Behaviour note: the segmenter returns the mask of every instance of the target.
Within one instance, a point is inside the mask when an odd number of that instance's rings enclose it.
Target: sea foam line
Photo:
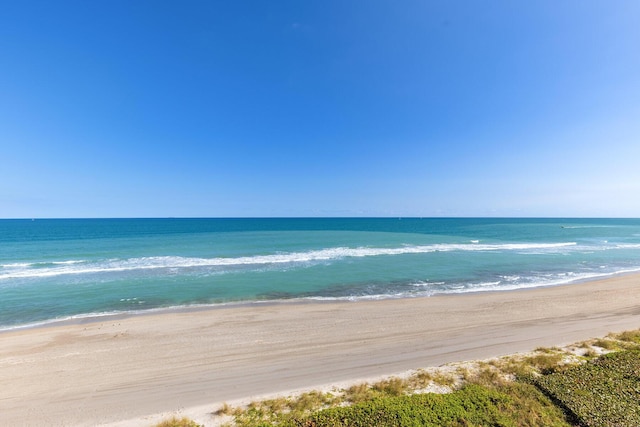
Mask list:
[[[228,267],[254,265],[298,264],[303,263],[329,261],[350,257],[357,258],[376,256],[388,256],[439,252],[468,251],[480,252],[485,251],[505,251],[556,250],[577,245],[574,241],[562,243],[535,243],[491,244],[440,244],[405,246],[390,248],[360,247],[356,248],[340,247],[308,251],[239,257],[198,258],[173,256],[141,257],[121,260],[114,259],[90,263],[79,260],[48,262],[55,267],[42,268],[44,262],[4,264],[0,272],[0,280],[21,278],[48,277],[63,275],[89,274],[141,270],[208,267]]]
[[[546,279],[539,278],[528,282],[517,282],[514,276],[502,276],[507,282],[516,281],[516,283],[502,283],[502,279],[498,282],[460,283],[456,286],[452,284],[445,288],[439,288],[446,282],[417,282],[411,286],[424,287],[423,291],[382,293],[378,294],[332,296],[307,296],[282,300],[273,300],[265,299],[204,303],[190,303],[168,306],[160,306],[129,310],[119,310],[83,313],[38,321],[11,325],[0,325],[0,333],[14,330],[18,330],[92,319],[98,320],[105,317],[139,315],[190,310],[248,306],[268,304],[285,304],[308,301],[315,302],[347,301],[352,302],[361,301],[427,297],[441,295],[455,295],[482,292],[509,291],[572,284],[588,281],[608,278],[626,274],[640,273],[640,267],[624,269],[602,273],[586,273],[555,275]]]

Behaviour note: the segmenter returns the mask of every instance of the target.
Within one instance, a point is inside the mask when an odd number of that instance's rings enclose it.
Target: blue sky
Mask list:
[[[640,216],[640,3],[634,0],[610,2],[582,0],[521,2],[505,1],[156,1],[24,1],[0,1],[0,217],[332,216]]]

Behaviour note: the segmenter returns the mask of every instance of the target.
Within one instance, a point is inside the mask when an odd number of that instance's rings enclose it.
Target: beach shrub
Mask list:
[[[640,350],[626,350],[601,356],[588,363],[569,369],[564,372],[547,375],[535,380],[536,385],[576,419],[579,424],[592,427],[629,426],[640,426]]]
[[[287,412],[277,414],[273,413],[266,417],[264,413],[259,415],[251,408],[242,416],[236,418],[234,426],[253,427],[278,426],[283,427],[342,427],[377,426],[384,427],[443,426],[454,427],[491,426],[514,427],[567,427],[571,426],[562,410],[552,404],[550,399],[532,385],[521,383],[513,383],[496,387],[484,387],[473,383],[454,392],[446,394],[436,394],[432,393],[396,396],[378,397],[349,406],[334,407],[306,414]]]
[[[527,384],[516,384],[494,389],[472,384],[452,393],[446,394],[421,394],[406,396],[379,398],[348,407],[332,408],[313,414],[305,420],[293,420],[284,426],[328,427],[393,426],[401,427],[436,426],[479,426],[566,427],[571,426],[566,421],[562,412],[534,387]]]
[[[373,426],[411,426],[416,425],[477,426],[481,425],[539,427],[545,426],[568,427],[563,411],[554,406],[549,398],[534,386],[528,383],[512,382],[513,371],[532,372],[550,372],[556,370],[556,365],[563,363],[562,355],[554,348],[527,356],[503,359],[461,366],[454,370],[431,373],[421,369],[406,379],[391,377],[373,384],[361,383],[340,391],[336,395],[328,393],[310,392],[294,397],[252,402],[245,410],[223,406],[219,413],[234,414],[234,422],[228,424],[240,427],[288,426],[292,427]],[[444,385],[452,392],[447,394],[420,393],[416,391],[432,385]]]
[[[279,425],[292,419],[300,419],[315,411],[341,403],[343,399],[331,393],[316,391],[310,391],[297,396],[288,398],[282,397],[251,402],[245,410],[238,408],[233,408],[226,404],[216,412],[220,414],[234,415],[234,422],[232,425],[253,427]]]

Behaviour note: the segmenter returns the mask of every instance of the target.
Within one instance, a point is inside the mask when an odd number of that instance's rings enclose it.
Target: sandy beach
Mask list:
[[[539,346],[560,345],[617,331],[640,328],[640,275],[627,275],[610,279],[570,285],[526,290],[363,302],[295,302],[177,311],[143,315],[95,318],[77,322],[0,333],[0,425],[49,426],[85,426],[117,423],[146,426],[151,424],[150,415],[210,405],[210,411],[215,411],[215,403],[389,374],[456,361],[478,359],[531,350]]]

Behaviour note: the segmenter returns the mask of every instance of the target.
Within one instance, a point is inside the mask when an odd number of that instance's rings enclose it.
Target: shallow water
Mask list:
[[[198,304],[214,304],[299,298],[316,299],[369,299],[426,296],[442,293],[462,293],[489,290],[506,290],[568,283],[640,270],[640,219],[484,219],[408,218],[284,219],[128,219],[0,220],[0,326],[4,328],[70,317]]]

